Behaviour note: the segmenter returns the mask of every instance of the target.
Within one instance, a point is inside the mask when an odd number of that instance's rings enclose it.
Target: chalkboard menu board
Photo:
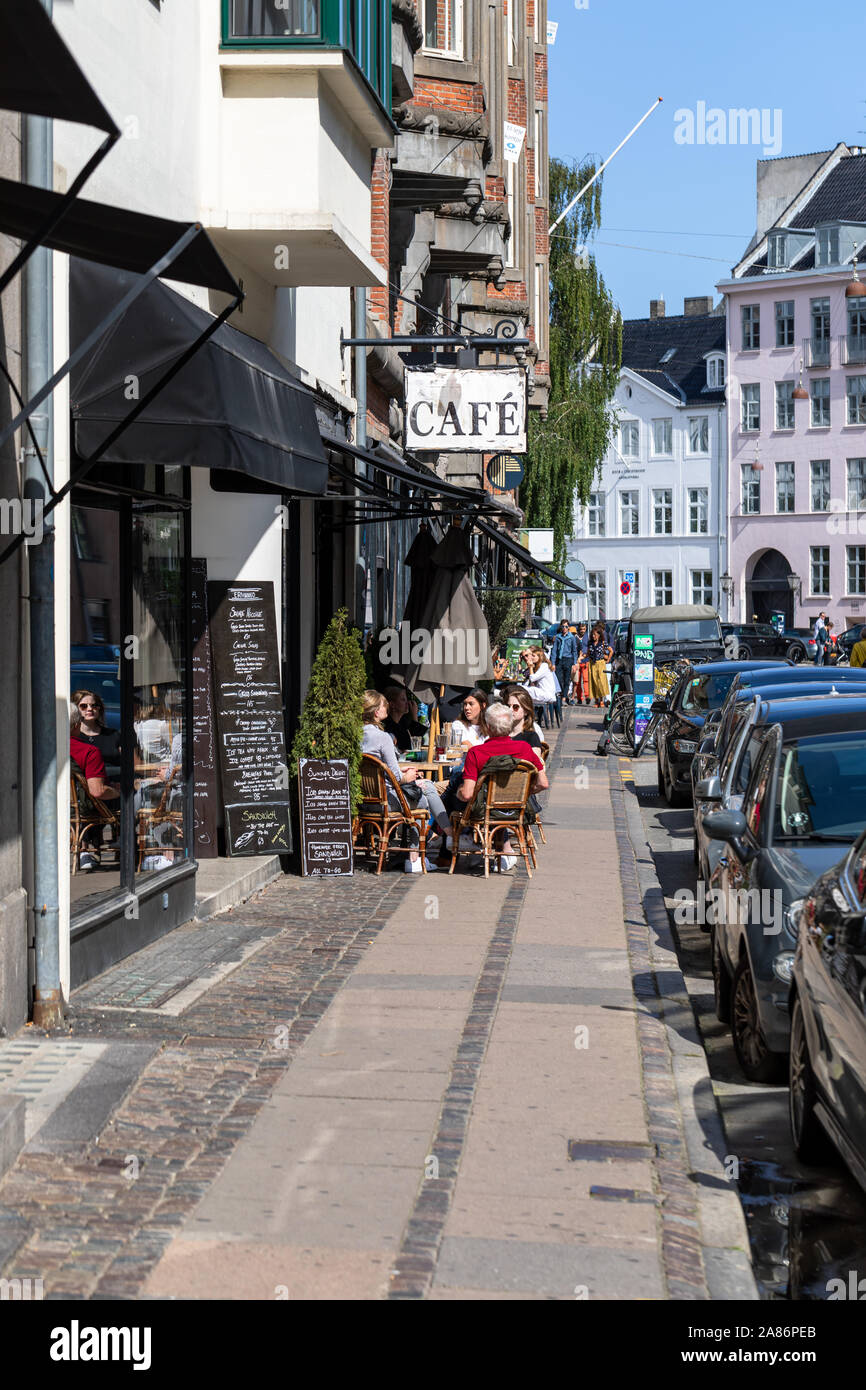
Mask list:
[[[299,786],[302,846],[302,871],[304,875],[323,876],[351,875],[353,871],[352,826],[350,788],[347,759],[320,760],[316,759],[301,759],[299,763]]]
[[[198,859],[217,857],[217,740],[213,708],[211,655],[206,585],[207,567],[205,559],[193,558],[191,564],[192,674],[193,725],[192,730],[194,783],[193,788],[194,855]]]
[[[276,620],[272,582],[208,582],[214,699],[227,850],[231,856],[290,852],[292,848],[286,747],[276,634]]]

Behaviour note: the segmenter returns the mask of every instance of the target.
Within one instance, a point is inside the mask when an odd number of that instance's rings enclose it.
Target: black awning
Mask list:
[[[546,577],[557,589],[585,593],[585,589],[549,566],[535,559],[527,549],[479,518],[473,524],[498,545],[518,560],[526,567]]]
[[[0,26],[0,105],[3,109],[90,125],[109,134],[119,134],[116,125],[81,71],[39,0],[6,0]]]
[[[43,238],[43,244],[52,249],[120,269],[145,273],[166,256],[192,225],[78,198],[63,212],[59,225]],[[0,231],[26,242],[38,236],[42,228],[62,206],[65,196],[50,191],[0,178]],[[204,229],[198,226],[197,234],[163,272],[172,279],[237,295],[238,287]]]
[[[430,470],[421,468],[414,468],[389,455],[340,440],[323,437],[325,443],[328,447],[348,453],[373,467],[407,484],[438,497],[445,503],[454,502],[463,507],[480,508],[485,511],[497,509],[490,506],[492,499],[484,492],[459,486],[442,479]]]
[[[223,324],[100,456],[102,463],[158,463],[233,470],[271,485],[274,490],[319,495],[326,491],[327,462],[318,428],[313,397],[260,341]],[[142,293],[71,374],[71,398],[76,452],[87,459],[129,414],[131,400],[142,397],[188,348],[190,342],[215,322],[212,316],[156,280]],[[72,341],[83,340],[135,283],[135,275],[73,259],[70,270],[70,313]]]

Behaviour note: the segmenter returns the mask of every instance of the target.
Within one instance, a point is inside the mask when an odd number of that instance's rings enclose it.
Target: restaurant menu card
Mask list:
[[[299,787],[301,822],[301,851],[302,871],[305,876],[328,876],[349,875],[353,873],[352,822],[348,759],[301,759],[299,763]]]
[[[193,558],[191,562],[192,680],[193,806],[193,832],[194,855],[196,859],[216,857],[218,852],[217,837],[218,790],[217,785],[217,742],[213,706],[211,653],[207,601],[207,564],[205,559]]]
[[[283,704],[281,695],[273,582],[208,582],[217,738],[227,849],[230,856],[289,853],[292,848]]]

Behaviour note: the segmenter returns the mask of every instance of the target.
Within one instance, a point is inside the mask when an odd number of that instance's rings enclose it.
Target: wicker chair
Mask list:
[[[371,754],[363,754],[361,764],[361,801],[355,820],[355,841],[363,840],[362,847],[375,856],[378,852],[377,874],[381,874],[386,855],[393,852],[406,853],[417,847],[421,857],[422,872],[426,873],[426,840],[429,811],[424,808],[410,807],[400,783],[382,760]],[[419,845],[391,844],[392,835],[400,828],[418,831]],[[396,807],[389,804],[388,793],[389,788],[394,792],[397,803]]]
[[[542,741],[539,751],[542,761],[546,768],[550,752],[550,747],[548,743]],[[541,815],[539,811],[536,815],[535,825],[538,829],[542,844],[546,844],[546,839],[541,819]],[[528,831],[530,838],[532,838],[532,829],[530,824]]]
[[[140,870],[144,859],[147,855],[157,852],[158,847],[152,843],[153,830],[160,824],[169,823],[174,826],[176,834],[182,841],[183,831],[183,810],[169,810],[175,775],[179,769],[175,765],[166,780],[159,801],[153,806],[140,808],[137,815],[137,843],[138,869]]]
[[[86,780],[82,773],[73,768],[70,779],[70,851],[73,875],[80,870],[80,856],[85,847],[85,838],[91,831],[110,826],[115,834],[119,835],[120,823],[118,814],[104,800],[89,793]]]
[[[453,873],[460,853],[460,833],[470,833],[484,855],[484,876],[489,878],[489,860],[494,856],[501,871],[502,848],[494,849],[494,838],[501,833],[503,839],[515,836],[530,879],[536,863],[534,843],[526,821],[526,808],[533,778],[537,771],[533,764],[520,759],[513,770],[498,770],[485,774],[483,768],[472,799],[461,811],[452,813],[452,858],[448,874]],[[483,810],[476,804],[482,784],[487,788],[486,801]]]

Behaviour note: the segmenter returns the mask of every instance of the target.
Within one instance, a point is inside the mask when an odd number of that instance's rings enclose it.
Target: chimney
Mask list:
[[[663,298],[650,300],[650,319],[660,319],[665,317],[665,302]]]
[[[713,309],[713,296],[702,296],[700,297],[688,297],[684,298],[684,316],[696,316],[700,315],[711,314]]]

